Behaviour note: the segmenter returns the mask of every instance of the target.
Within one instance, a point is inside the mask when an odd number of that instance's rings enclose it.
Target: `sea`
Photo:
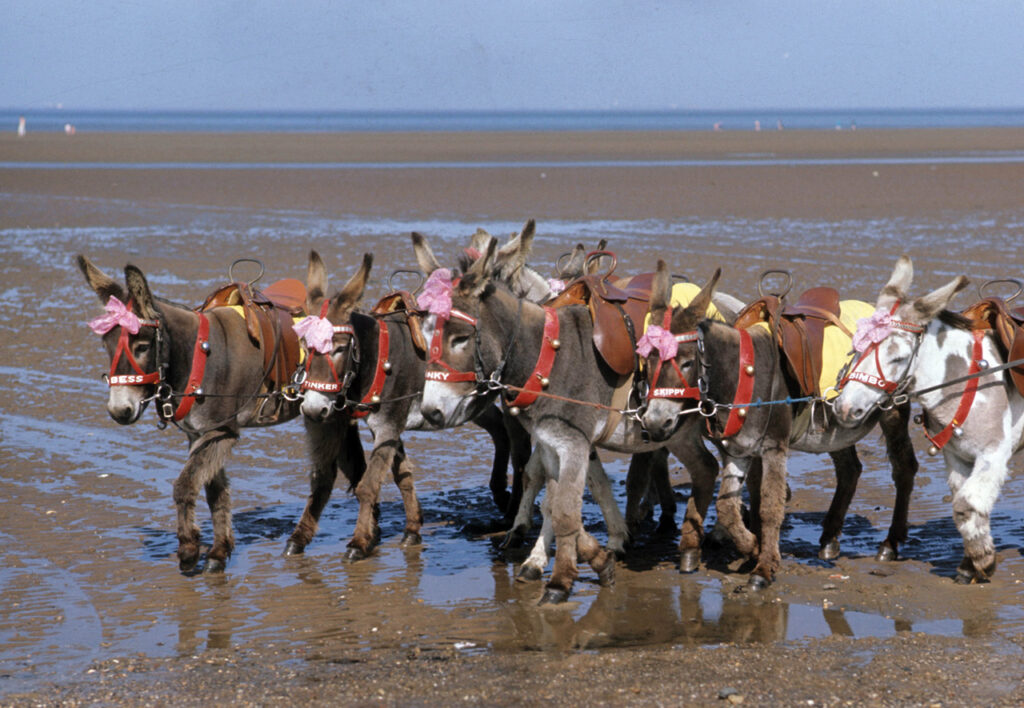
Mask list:
[[[732,110],[706,110],[476,111],[196,111],[98,110],[63,108],[30,109],[0,108],[0,130],[7,126],[15,130],[21,117],[25,118],[27,131],[59,132],[72,125],[78,132],[291,132],[296,133],[382,131],[428,131],[445,132],[474,131],[618,131],[641,130],[773,130],[784,128],[808,130],[985,127],[1024,126],[1024,106],[1005,109],[893,109],[879,110],[851,109],[794,110],[790,109]]]

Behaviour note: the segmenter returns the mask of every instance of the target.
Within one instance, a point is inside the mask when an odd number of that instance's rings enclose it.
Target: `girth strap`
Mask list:
[[[559,345],[558,341],[560,326],[557,312],[549,307],[544,307],[545,321],[543,336],[540,351],[536,365],[514,400],[507,402],[509,407],[523,408],[535,402],[540,391],[547,387],[548,381]]]

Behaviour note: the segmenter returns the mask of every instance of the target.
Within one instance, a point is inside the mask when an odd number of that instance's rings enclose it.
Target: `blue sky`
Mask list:
[[[293,110],[404,109],[445,110],[508,109],[1002,108],[1024,106],[1024,1],[915,0],[779,0],[775,2],[715,0],[660,2],[593,0],[435,0],[332,2],[241,0],[226,1],[0,0],[0,108],[216,109]]]

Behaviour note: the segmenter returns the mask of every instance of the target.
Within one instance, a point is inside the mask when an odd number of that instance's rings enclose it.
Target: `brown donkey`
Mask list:
[[[195,506],[201,486],[205,491],[213,522],[214,540],[206,556],[205,572],[222,571],[234,548],[229,485],[224,465],[242,427],[273,425],[298,416],[298,397],[284,394],[278,365],[298,358],[297,340],[277,352],[271,337],[287,345],[290,329],[279,321],[276,337],[249,326],[265,320],[259,313],[243,308],[213,306],[200,312],[153,296],[143,272],[131,264],[125,268],[125,286],[104,274],[82,255],[77,262],[87,281],[106,306],[108,314],[90,323],[101,334],[110,358],[108,413],[118,423],[128,425],[138,420],[149,403],[155,400],[162,423],[172,422],[185,432],[189,443],[188,458],[174,486],[173,495],[177,510],[178,560],[182,572],[192,572],[200,558],[200,532],[195,519]],[[354,429],[345,429],[335,445],[347,451],[344,457],[351,477],[358,477],[362,467],[361,447]],[[222,290],[251,301],[259,298],[236,284]],[[291,304],[302,310],[301,292]],[[249,321],[238,312],[248,313]]]
[[[686,390],[686,397],[653,397],[643,416],[644,424],[654,437],[671,436],[682,420],[706,419],[705,431],[719,446],[726,461],[717,503],[720,522],[726,527],[741,552],[758,560],[746,586],[755,591],[770,584],[781,561],[778,545],[787,492],[786,465],[789,450],[829,453],[836,465],[837,489],[823,524],[819,555],[829,560],[839,553],[838,538],[862,468],[854,444],[879,425],[885,438],[897,494],[891,526],[876,555],[881,561],[895,558],[899,545],[907,538],[907,514],[917,463],[908,433],[909,403],[876,412],[853,429],[838,425],[829,407],[819,403],[811,412],[812,422],[794,435],[794,421],[807,403],[785,403],[801,396],[792,377],[782,364],[783,354],[769,330],[758,326],[743,330],[704,318],[703,314],[691,308],[667,309],[668,269],[660,262],[652,296],[652,322],[664,321],[679,349],[664,360],[652,350],[650,364],[663,372],[661,379],[652,383],[656,390]],[[754,533],[747,529],[741,518],[741,487],[749,473]],[[713,288],[718,278],[717,271],[708,286]],[[773,405],[755,405],[759,400]]]
[[[414,488],[413,470],[400,436],[407,429],[430,428],[419,413],[425,360],[416,342],[422,338],[410,296],[400,308],[368,314],[355,310],[365,290],[373,259],[367,253],[358,271],[334,297],[326,298],[326,271],[321,260],[311,266],[308,280],[311,311],[320,315],[308,319],[310,331],[300,323],[309,359],[304,374],[302,411],[305,418],[312,461],[311,491],[306,508],[287,544],[286,553],[301,553],[316,532],[318,519],[331,494],[343,445],[361,417],[373,432],[374,446],[364,474],[347,477],[359,502],[358,518],[346,557],[355,561],[369,556],[380,541],[378,522],[380,489],[389,470],[401,492],[407,517],[402,545],[419,544],[422,516]],[[492,405],[473,420],[491,435],[496,450],[490,486],[500,507],[502,491],[506,494],[506,465],[511,454],[514,466],[524,467],[530,443],[506,433],[500,412]],[[519,498],[510,494],[503,503],[514,510]]]

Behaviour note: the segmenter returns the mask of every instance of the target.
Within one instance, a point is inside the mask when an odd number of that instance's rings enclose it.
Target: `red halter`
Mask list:
[[[660,399],[700,399],[700,392],[697,387],[689,385],[675,358],[671,359],[671,364],[684,387],[657,387],[662,368],[664,363],[659,354],[658,360],[651,378],[651,387],[648,392],[647,400]],[[684,343],[695,342],[698,338],[698,334],[695,330],[675,335],[674,336],[676,343]],[[662,325],[663,330],[670,331],[672,309],[666,309]]]
[[[882,370],[879,354],[879,349],[881,342],[872,342],[861,354],[851,367],[847,374],[841,379],[838,385],[840,389],[849,381],[856,381],[891,394],[897,390],[902,382],[888,380]],[[891,323],[894,328],[920,335],[924,331],[924,327],[900,320],[892,320]],[[877,375],[856,370],[870,353],[874,356]],[[892,316],[901,304],[898,300],[889,311]]]
[[[145,373],[132,354],[129,344],[129,333],[125,326],[121,326],[117,345],[111,363],[107,381],[109,386],[129,385],[133,386],[153,384],[161,383],[161,373],[159,367],[153,372]],[[115,374],[122,354],[126,357],[136,374]],[[159,332],[160,325],[159,320],[147,320],[139,318],[139,326],[147,326],[156,328]],[[129,301],[126,307],[129,312],[132,310],[133,302]]]
[[[426,380],[450,383],[473,381],[477,380],[476,372],[458,371],[442,359],[443,347],[443,333],[446,320],[437,314],[436,324],[429,350],[429,354],[425,376]],[[450,317],[455,317],[464,321],[475,327],[477,323],[477,319],[457,309],[450,309]]]

